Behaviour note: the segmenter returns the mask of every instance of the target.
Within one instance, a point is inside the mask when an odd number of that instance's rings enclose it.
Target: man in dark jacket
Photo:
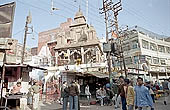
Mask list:
[[[122,76],[119,77],[120,83],[118,91],[118,95],[116,96],[119,96],[120,94],[121,98],[122,106],[122,110],[127,110],[126,105],[126,100],[124,86],[124,77]]]
[[[69,92],[68,88],[67,83],[68,82],[64,81],[61,89],[61,96],[63,99],[63,110],[67,110],[68,100],[69,96]]]
[[[78,99],[79,91],[77,86],[75,82],[76,81],[72,81],[71,85],[68,87],[69,93],[69,98],[70,106],[70,110],[78,110]]]
[[[168,90],[169,91],[168,85],[168,81],[166,79],[162,84],[165,95],[164,102],[165,105],[167,105],[167,99],[169,94]]]

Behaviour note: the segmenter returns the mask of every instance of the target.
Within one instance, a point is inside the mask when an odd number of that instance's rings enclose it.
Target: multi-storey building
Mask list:
[[[105,76],[108,77],[108,74],[103,74],[106,72],[107,68],[106,64],[104,61],[104,57],[102,49],[100,44],[101,44],[98,38],[94,27],[93,26],[86,23],[86,19],[81,10],[79,8],[79,10],[75,15],[73,22],[69,27],[70,31],[66,34],[61,36],[56,39],[55,55],[56,61],[56,65],[62,74],[62,81],[66,80],[69,82],[74,79],[75,79],[77,75],[94,76],[100,77],[104,78]],[[85,78],[84,80],[86,80],[89,78]],[[83,80],[83,78],[79,79]]]
[[[144,74],[142,75],[146,78],[144,79],[156,80],[170,77],[170,42],[165,41],[164,38],[165,40],[164,36],[159,35],[148,31],[139,27],[135,26],[135,28],[132,28],[128,33],[129,35],[124,38],[123,43],[122,45],[125,59],[126,69],[128,69],[128,73],[129,75],[132,74],[138,76]],[[119,66],[121,62],[117,62],[117,66]]]

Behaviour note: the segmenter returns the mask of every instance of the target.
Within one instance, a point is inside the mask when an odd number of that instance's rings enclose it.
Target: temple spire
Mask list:
[[[81,6],[79,4],[79,13],[81,10]]]

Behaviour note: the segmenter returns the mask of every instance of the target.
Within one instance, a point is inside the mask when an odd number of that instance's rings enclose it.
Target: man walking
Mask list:
[[[164,96],[165,94],[164,99],[164,104],[167,105],[168,98],[169,94],[168,91],[169,93],[169,86],[168,88],[169,83],[166,79],[162,84],[163,86]]]
[[[126,93],[125,91],[126,95],[124,96],[126,96],[126,100],[128,108],[128,110],[134,110],[134,101],[135,97],[134,88],[131,86],[130,81],[129,79],[125,79],[125,83],[126,87],[125,85],[126,89]]]
[[[139,77],[138,76],[137,82],[138,84],[135,88],[136,97],[135,98],[135,108],[138,108],[138,110],[151,110],[149,109],[153,108],[153,103],[150,93],[149,95],[149,91],[148,88],[143,85],[143,78]]]
[[[118,93],[117,98],[120,94],[121,98],[122,106],[122,110],[127,110],[126,105],[126,100],[124,86],[124,77],[122,76],[119,77],[120,82],[119,89],[118,88]]]

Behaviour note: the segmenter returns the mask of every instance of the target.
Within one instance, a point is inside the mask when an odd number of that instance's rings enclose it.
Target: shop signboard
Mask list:
[[[14,16],[15,4],[16,6],[15,2],[11,2],[13,3],[3,4],[5,5],[0,5],[0,38],[11,38],[12,36],[12,32],[13,20]]]

